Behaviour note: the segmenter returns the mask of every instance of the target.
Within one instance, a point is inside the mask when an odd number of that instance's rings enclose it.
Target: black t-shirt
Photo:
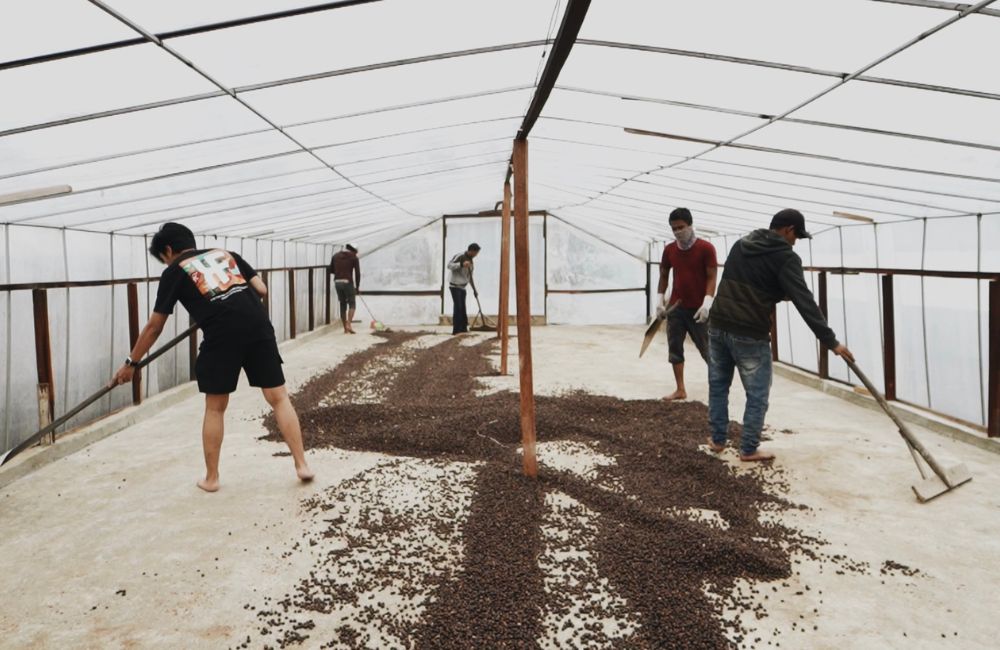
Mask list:
[[[258,273],[236,253],[218,249],[187,251],[171,263],[161,274],[154,311],[166,315],[172,314],[176,303],[180,302],[203,331],[206,344],[225,341],[246,342],[274,338],[274,330],[258,295],[248,282]]]

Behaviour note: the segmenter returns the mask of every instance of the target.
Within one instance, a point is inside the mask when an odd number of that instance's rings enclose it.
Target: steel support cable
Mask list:
[[[731,222],[741,227],[751,224],[756,225],[761,223],[762,219],[753,217],[728,214],[709,209],[703,209],[701,205],[709,205],[723,208],[734,209],[730,206],[713,204],[698,200],[681,199],[679,202],[699,206],[695,208],[700,220],[705,215],[716,219]],[[654,202],[647,199],[640,199],[624,195],[612,194],[600,198],[595,203],[602,204],[606,203],[624,208],[637,209],[634,205],[611,199],[607,196],[658,206],[655,212],[659,217],[656,222],[662,224],[665,220],[662,216],[666,208],[676,207],[675,203]],[[771,213],[749,210],[742,210],[742,212],[749,212],[760,215],[766,219],[770,218]],[[572,209],[587,209],[588,206],[580,206]]]
[[[846,80],[852,79],[862,82],[972,97],[996,101],[1000,99],[1000,94],[961,88],[915,82],[843,72],[826,70],[804,66],[749,58],[672,48],[590,39],[577,39],[579,44],[610,48],[662,54],[774,69],[835,78]],[[950,19],[953,21],[975,12],[970,10]],[[928,34],[917,37],[918,40],[925,38]],[[989,4],[994,0],[990,0],[984,4]],[[865,70],[875,66],[866,66]],[[981,2],[978,6],[986,6]]]
[[[190,175],[214,171],[221,169],[286,157],[306,154],[302,150],[296,149],[251,157],[153,176],[126,181],[74,191],[70,196],[74,197],[86,194],[95,193]],[[508,117],[494,118],[405,131],[356,140],[325,144],[313,147],[312,151],[317,151],[410,135],[453,128],[506,121],[518,119],[518,115]],[[325,164],[315,169],[326,168]],[[25,201],[21,204],[33,201]]]
[[[224,135],[186,141],[172,144],[133,150],[18,172],[0,176],[0,180],[65,169],[140,155],[170,150],[271,132],[271,128],[263,128]],[[285,124],[281,127],[287,129],[367,116],[399,110],[403,110],[519,91],[530,89],[532,86],[518,86],[464,94],[430,100],[394,105],[363,111]]]
[[[574,210],[592,210],[598,213],[593,215],[576,212],[570,213],[583,218],[590,218],[602,223],[615,223],[636,233],[646,236],[652,234],[658,236],[666,236],[670,234],[669,228],[664,225],[664,219],[651,216],[645,217],[640,217],[632,213],[628,213],[602,208],[578,208]],[[742,223],[738,226],[742,230],[729,230],[735,227],[724,220],[720,221],[710,213],[700,212],[698,216],[698,223],[710,226],[709,230],[716,232],[745,232],[746,226]]]
[[[959,194],[912,187],[880,183],[839,176],[828,175],[757,165],[719,160],[704,159],[697,161],[703,164],[715,165],[741,168],[832,181],[854,185],[858,185],[952,198],[969,199],[985,201],[1000,202],[1000,198],[991,199],[965,194]],[[646,150],[621,147],[599,143],[586,142],[567,139],[536,135],[533,139],[613,150],[627,151],[657,156],[656,152]],[[687,169],[675,168],[675,171],[721,174],[721,172],[715,172],[699,169]],[[750,179],[776,183],[783,183],[783,181],[757,177],[744,177]],[[889,201],[888,197],[872,196],[872,198],[882,198]],[[671,156],[664,154],[664,157],[671,157],[682,158],[679,156]],[[549,119],[544,115],[541,119]]]
[[[993,3],[996,0],[982,0],[976,4],[900,45],[850,74],[841,75],[837,82],[806,99],[780,114],[770,117],[763,123],[724,141],[714,141],[697,138],[682,137],[683,140],[711,144],[710,148],[671,164],[661,166],[632,178],[637,178],[652,172],[682,165],[722,147],[752,148],[751,145],[736,144],[736,141],[763,129],[777,122],[823,97],[852,80],[860,78],[865,72],[877,66],[925,39],[953,24],[970,14]],[[983,179],[979,177],[967,177],[960,175],[922,171],[925,173],[976,180],[983,180],[1000,183],[1000,179]],[[846,162],[836,157],[798,152],[794,155],[801,155],[839,162]],[[913,171],[906,168],[865,163],[869,166],[891,169],[898,171]],[[782,153],[791,153],[786,150],[774,149],[769,152]],[[628,179],[615,187],[620,187],[632,179]],[[760,147],[754,149],[766,151],[770,148]]]
[[[996,145],[913,133],[808,119],[785,117],[782,122],[832,129],[845,130],[876,135],[916,140],[925,142],[996,151],[1000,151],[1000,145]],[[771,115],[762,113],[676,100],[656,98],[574,87],[557,85],[554,89],[575,93],[615,98],[626,101],[666,105],[707,112],[711,112],[763,120],[770,119]]]
[[[971,7],[971,5],[964,3],[947,2],[938,0],[875,0],[873,1],[902,5],[956,11],[961,12]],[[981,9],[978,13],[988,16],[1000,17],[1000,10],[988,9]]]
[[[175,219],[182,220],[240,210],[289,201],[300,198],[304,198],[352,190],[361,188],[353,185],[345,187],[304,194],[294,197],[286,197],[231,207],[220,210],[212,210],[182,217],[175,217]],[[505,160],[501,158],[493,161],[428,172],[397,177],[373,182],[367,185],[371,186],[419,178],[442,173],[447,173],[497,164]],[[113,230],[110,232],[122,232],[136,229],[159,223],[160,219],[130,225],[119,230]],[[118,217],[98,221],[90,222],[85,225],[110,221],[122,220]],[[385,202],[384,198],[373,193],[367,192],[375,198]],[[425,217],[407,212],[412,216],[421,218]]]
[[[160,214],[192,207],[197,207],[227,202],[257,196],[263,196],[302,188],[328,184],[334,182],[342,182],[338,179],[327,179],[327,180],[287,186],[238,195],[232,195],[220,198],[134,213],[80,222],[79,225],[91,225],[95,223],[100,223],[123,220],[156,214]],[[354,176],[355,180],[366,176],[393,171],[399,171],[416,167],[424,167],[430,164],[438,164],[442,161],[435,163],[429,163],[425,162],[421,164],[398,167]],[[494,156],[504,153],[503,151],[480,153],[468,156],[455,157],[447,161],[461,160],[489,155]],[[298,197],[294,196],[288,198],[293,199]],[[256,205],[251,202],[250,206]]]
[[[264,14],[249,16],[196,26],[167,31],[156,34],[157,38],[163,40],[195,35],[259,23],[321,12],[378,1],[379,0],[339,0],[335,1]],[[0,71],[42,63],[70,58],[143,44],[147,42],[145,38],[133,38],[87,46],[79,48],[18,59],[0,62]]]
[[[876,214],[882,214],[895,217],[910,218],[924,215],[917,215],[881,210],[865,206],[837,203],[797,196],[782,194],[776,194],[754,190],[740,188],[735,186],[669,177],[659,173],[654,173],[650,177],[706,187],[733,192],[738,192],[757,196],[808,203],[846,210],[854,210]],[[671,189],[686,189],[651,181],[647,179],[636,179],[635,182],[648,184]]]
[[[333,70],[317,73],[228,88],[198,70],[195,65],[161,41],[150,40],[209,80],[218,90],[80,115],[7,129],[0,132],[0,138],[50,128],[161,108],[215,98],[226,97],[238,98],[242,94],[313,81],[403,66],[457,58],[544,46],[548,41],[538,40],[521,42],[455,51]],[[149,34],[104,4],[102,0],[88,0],[149,39],[156,39],[155,35]]]
[[[692,191],[693,199],[691,196],[650,192],[651,196],[674,201],[693,202],[720,208],[736,210],[743,212],[758,214],[763,216],[770,217],[774,214],[774,208],[782,209],[776,204],[764,203],[756,201],[741,199],[737,201],[742,204],[752,204],[772,208],[771,211],[747,208],[740,205],[730,205],[723,203],[717,203],[699,198],[699,196],[706,196],[710,198],[727,198],[708,193]],[[622,193],[627,188],[619,187],[608,193],[609,195],[634,200],[639,200]],[[646,199],[646,201],[667,208],[677,207],[672,203],[658,202]],[[816,218],[809,217],[816,222],[825,225],[836,225],[835,223]]]
[[[310,155],[336,175],[353,185],[377,198],[382,198],[370,190],[358,184],[331,165],[311,149],[257,109],[238,96],[235,90],[230,90],[194,63],[137,24],[108,6],[101,0],[88,0],[93,4],[158,46],[179,61],[190,68],[222,91],[227,93],[236,101],[302,150]],[[420,217],[390,200],[382,199],[390,206],[402,212],[416,217]]]

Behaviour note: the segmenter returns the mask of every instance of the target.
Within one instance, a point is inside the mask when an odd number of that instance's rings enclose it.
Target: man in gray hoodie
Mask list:
[[[467,286],[472,282],[473,260],[479,253],[481,247],[476,243],[470,243],[465,252],[456,255],[448,262],[447,267],[450,271],[449,286],[453,301],[453,335],[468,332],[468,319],[466,309]],[[473,290],[477,291],[473,282]]]
[[[773,216],[769,229],[757,229],[738,241],[731,249],[709,318],[709,415],[711,432],[710,447],[716,454],[724,449],[729,421],[728,398],[734,371],[738,370],[746,395],[740,455],[742,461],[766,461],[774,458],[773,454],[757,450],[767,408],[772,376],[770,341],[771,314],[776,302],[790,300],[821,343],[838,355],[854,361],[850,350],[839,342],[815,302],[805,280],[801,260],[792,248],[797,239],[812,238],[806,230],[803,214],[793,209],[784,209]]]

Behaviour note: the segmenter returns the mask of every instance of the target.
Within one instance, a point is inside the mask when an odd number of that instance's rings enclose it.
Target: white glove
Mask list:
[[[698,323],[706,323],[709,317],[709,313],[714,300],[713,296],[706,295],[702,305],[695,313],[694,320]]]
[[[665,294],[657,294],[656,309],[655,308],[657,318],[665,318],[666,314],[667,306],[665,302]]]

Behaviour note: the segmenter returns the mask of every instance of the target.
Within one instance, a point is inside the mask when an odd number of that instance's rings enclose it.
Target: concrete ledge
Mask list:
[[[1000,440],[992,439],[974,429],[921,409],[892,401],[891,405],[901,419],[952,439],[995,453],[1000,454]],[[855,391],[850,387],[840,383],[822,379],[816,376],[781,363],[774,363],[774,374],[870,409],[881,412],[881,408],[872,396]]]
[[[189,381],[150,397],[137,406],[126,407],[90,423],[58,435],[55,444],[44,446],[36,446],[26,450],[0,469],[0,489],[46,465],[72,454],[160,412],[182,401],[198,394],[197,383]],[[278,345],[280,350],[289,351],[322,336],[332,330],[333,325],[328,325],[297,335],[297,339],[289,339]]]

